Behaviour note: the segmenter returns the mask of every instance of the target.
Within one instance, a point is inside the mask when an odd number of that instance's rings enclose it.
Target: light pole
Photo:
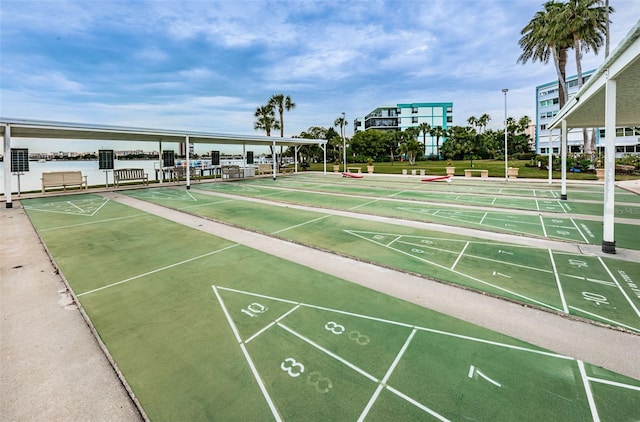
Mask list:
[[[346,164],[347,164],[346,159],[346,144],[344,132],[345,120],[345,112],[342,112],[341,130],[342,134],[343,146],[343,171],[345,172],[347,171]]]
[[[505,181],[508,182],[508,167],[507,132],[507,93],[509,89],[505,88],[501,90],[504,94],[504,148],[505,170]]]

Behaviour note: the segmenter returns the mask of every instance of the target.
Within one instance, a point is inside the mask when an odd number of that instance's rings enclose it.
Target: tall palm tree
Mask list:
[[[431,127],[428,123],[425,122],[421,123],[417,126],[418,132],[418,133],[422,133],[423,139],[424,155],[425,159],[427,155],[426,152],[426,138],[427,134],[430,134],[431,128]]]
[[[343,141],[343,145],[345,141],[345,127],[348,123],[344,116],[339,116],[341,117],[336,118],[334,122],[334,127],[340,127],[340,131],[341,139]],[[346,159],[344,163],[343,162],[344,167],[344,171],[346,171],[346,164],[347,166]],[[342,146],[346,149],[346,144]]]
[[[275,118],[275,114],[272,106],[268,105],[259,106],[254,113],[254,117],[256,117],[256,121],[254,123],[254,130],[264,130],[267,136],[271,136],[271,129],[280,129],[280,124]]]
[[[536,13],[532,19],[521,31],[521,37],[519,44],[523,51],[517,61],[525,64],[529,59],[533,62],[539,61],[546,64],[552,56],[558,77],[559,87],[559,105],[561,109],[568,100],[566,81],[567,50],[573,45],[573,40],[569,33],[567,24],[562,18],[562,12],[566,4],[550,0],[543,4],[544,10]]]
[[[478,118],[477,118],[474,116],[470,116],[467,120],[467,122],[470,126],[477,127],[478,123]]]
[[[254,117],[256,117],[256,121],[254,123],[254,130],[264,130],[267,136],[271,135],[271,129],[277,129],[280,127],[279,123],[276,119],[273,107],[267,104],[267,105],[257,107],[256,111],[254,113]],[[275,160],[273,145],[269,146],[271,152],[272,158]]]
[[[288,111],[292,110],[297,105],[291,100],[290,96],[282,94],[275,94],[269,99],[268,104],[278,111],[279,115],[279,120],[280,134],[282,138],[284,135],[284,129],[283,114],[285,110]]]
[[[489,115],[485,113],[480,116],[480,117],[476,119],[476,123],[480,129],[480,132],[483,133],[488,123],[491,119]]]
[[[568,30],[572,38],[575,57],[577,75],[578,89],[582,88],[583,82],[582,67],[581,62],[583,53],[592,50],[597,55],[599,49],[604,43],[607,32],[608,14],[614,10],[603,5],[603,0],[569,0],[564,8],[562,17],[568,25]],[[591,152],[591,145],[587,133],[587,129],[583,128],[583,152]]]
[[[292,102],[290,96],[282,94],[275,94],[268,100],[268,105],[278,110],[279,116],[279,120],[280,136],[283,137],[284,135],[284,127],[283,114],[285,110],[289,111],[294,108],[295,108],[296,104]],[[282,147],[281,145],[280,157],[282,158]]]
[[[441,126],[436,126],[432,128],[431,127],[430,134],[431,136],[436,138],[436,142],[437,154],[439,160],[440,154],[440,144],[439,142],[441,137],[443,138],[447,135],[447,131]]]

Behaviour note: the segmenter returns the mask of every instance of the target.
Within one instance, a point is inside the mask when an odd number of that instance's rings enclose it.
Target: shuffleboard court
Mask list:
[[[410,420],[511,419],[614,420],[639,419],[640,381],[586,363],[388,296],[297,264],[91,194],[23,201],[25,209],[150,420],[389,420]],[[212,201],[210,196],[194,193],[178,195],[164,191],[155,198],[176,208],[188,203],[192,210],[214,209],[233,202]],[[201,196],[210,203],[197,206]],[[361,242],[358,237],[347,233],[346,237]]]
[[[288,208],[271,204],[249,202],[240,197],[235,200],[219,196],[220,202],[211,203],[211,195],[191,191],[188,195],[207,202],[212,206],[194,207],[190,198],[182,203],[176,200],[163,201],[163,195],[155,195],[155,189],[126,192],[130,196],[257,231],[393,268],[452,283],[559,312],[579,316],[640,333],[640,291],[637,283],[640,279],[640,266],[634,263],[627,265],[624,261],[586,257],[580,254],[559,253],[549,249],[541,249],[425,230],[327,214],[321,208],[314,212]],[[565,284],[571,287],[571,295],[565,295]],[[631,282],[622,282],[621,270]],[[185,195],[185,191],[174,189],[177,195]],[[610,289],[604,293],[599,290],[607,285]],[[604,294],[607,300],[593,300]]]
[[[402,200],[391,194],[383,197],[343,195],[335,193],[315,192],[308,189],[299,190],[289,188],[290,181],[284,185],[268,184],[261,186],[251,183],[248,189],[243,182],[230,184],[199,184],[196,189],[267,199],[287,203],[355,212],[466,227],[479,228],[485,230],[555,239],[591,244],[600,244],[602,237],[602,223],[597,220],[579,218],[580,214],[555,213],[560,208],[573,210],[572,205],[562,204],[557,200],[550,201],[534,199],[537,208],[528,212],[508,212],[504,209],[497,209],[494,204],[484,208],[487,202],[494,201],[488,199],[481,203],[472,204],[466,203],[471,209],[448,206],[442,203],[433,204],[427,201],[409,200]],[[636,234],[637,226],[620,222],[616,223],[617,243],[620,248],[640,249],[640,239]],[[616,209],[617,213],[635,214],[635,207],[621,206]],[[593,208],[592,204],[585,204]]]

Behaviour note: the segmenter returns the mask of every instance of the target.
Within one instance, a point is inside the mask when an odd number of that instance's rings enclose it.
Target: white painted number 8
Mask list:
[[[325,329],[332,332],[333,333],[338,335],[344,333],[345,331],[345,327],[332,321],[329,322],[325,324]]]
[[[289,376],[294,377],[298,377],[302,373],[303,373],[305,369],[303,364],[298,362],[292,358],[286,358],[281,364],[281,369],[286,372],[287,372]],[[294,368],[300,368],[297,370]]]

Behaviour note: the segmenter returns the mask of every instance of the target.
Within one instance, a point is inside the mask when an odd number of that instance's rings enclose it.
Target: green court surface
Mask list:
[[[640,420],[640,380],[629,378],[347,282],[343,280],[91,194],[23,200],[23,206],[150,420],[366,420],[377,421],[400,420]],[[317,233],[308,217],[314,214],[343,249],[368,250],[376,259],[395,255],[400,262],[413,262],[416,271],[429,255],[447,270],[445,262],[458,270],[491,262],[487,271],[514,275],[526,269],[511,262],[522,249],[452,236],[426,236],[396,225],[393,244],[375,224],[265,205],[260,216],[245,202],[173,189],[147,189],[128,193],[194,212],[226,214],[253,223],[306,242]],[[529,258],[528,265],[552,259],[567,282],[566,294],[588,311],[595,297],[604,307],[604,294],[612,304],[614,287],[604,273],[623,271],[630,281],[637,275],[637,263],[618,267],[597,259],[576,263],[563,253],[548,252]],[[581,288],[568,285],[572,282],[602,287],[581,298]],[[538,276],[553,284],[553,276],[543,271]],[[563,303],[558,298],[551,304],[559,309]],[[598,278],[598,282],[580,280],[586,276]]]
[[[272,205],[214,196],[172,188],[160,188],[126,192],[131,196],[228,223],[389,267],[464,286],[513,300],[583,317],[640,333],[640,297],[634,287],[640,278],[640,265],[617,260],[570,254],[456,235],[327,214]],[[630,278],[632,282],[624,282],[623,274]]]
[[[528,213],[516,211],[507,212],[514,199],[498,201],[493,196],[483,196],[474,203],[454,200],[454,202],[472,206],[472,209],[449,206],[449,202],[431,202],[426,199],[401,199],[398,193],[407,190],[401,188],[393,194],[385,190],[385,196],[379,197],[358,193],[357,186],[352,186],[347,190],[350,194],[341,194],[337,192],[341,185],[340,183],[331,186],[336,192],[327,193],[326,188],[330,185],[327,181],[315,191],[308,182],[303,188],[293,187],[294,183],[288,180],[275,182],[262,180],[237,183],[212,183],[195,185],[196,189],[267,199],[280,202],[399,218],[465,227],[478,228],[485,230],[564,240],[590,244],[601,244],[602,234],[602,223],[586,217],[582,219],[575,216],[581,214],[578,210],[590,209],[586,216],[594,215],[596,209],[602,214],[602,205],[586,203],[568,203],[555,199],[527,199],[532,207]],[[636,235],[637,226],[619,222],[616,226],[616,241],[619,248],[640,249],[640,237]],[[640,216],[640,207],[623,205],[616,208],[617,217],[635,216],[637,210]],[[499,203],[506,208],[496,209]],[[371,192],[369,188],[365,186],[364,191]],[[570,211],[572,216],[566,215]]]

